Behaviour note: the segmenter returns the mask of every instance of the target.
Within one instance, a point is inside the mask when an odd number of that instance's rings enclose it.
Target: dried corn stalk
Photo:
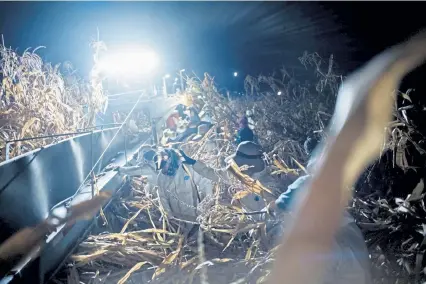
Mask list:
[[[103,111],[106,100],[102,87],[102,77],[93,73],[88,82],[81,80],[71,68],[70,64],[64,64],[62,75],[60,71],[60,65],[53,66],[49,63],[44,63],[36,53],[37,49],[31,51],[27,50],[20,54],[2,44],[0,48],[0,148],[2,153],[0,161],[5,159],[5,142],[10,140],[61,133],[74,132],[78,129],[90,127],[94,125],[95,114]],[[19,142],[11,144],[11,157],[18,155],[55,141],[54,138]]]

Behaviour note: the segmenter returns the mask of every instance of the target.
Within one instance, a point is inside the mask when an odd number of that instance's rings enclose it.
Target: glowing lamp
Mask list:
[[[99,68],[103,71],[112,75],[140,76],[147,75],[153,72],[157,67],[159,63],[159,59],[156,53],[150,49],[134,48],[124,48],[110,53],[100,60],[99,64]]]

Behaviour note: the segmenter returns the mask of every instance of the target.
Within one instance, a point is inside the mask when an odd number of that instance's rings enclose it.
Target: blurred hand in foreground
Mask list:
[[[393,93],[404,76],[423,62],[426,56],[426,34],[422,33],[407,42],[391,48],[378,56],[357,72],[348,77],[340,89],[333,117],[326,135],[327,139],[317,148],[318,159],[312,171],[312,179],[303,186],[304,197],[302,202],[301,198],[296,197],[295,212],[283,237],[282,244],[277,251],[276,260],[269,281],[274,284],[283,283],[301,284],[324,283],[324,275],[327,262],[323,256],[330,254],[335,234],[342,218],[342,214],[351,194],[349,190],[365,167],[372,161],[379,156],[384,134],[384,129],[391,118],[394,101]],[[326,279],[332,283],[338,283],[338,279]]]

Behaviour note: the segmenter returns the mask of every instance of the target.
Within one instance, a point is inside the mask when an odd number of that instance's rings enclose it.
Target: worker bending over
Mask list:
[[[240,167],[244,165],[250,166],[244,173],[261,182],[264,181],[267,185],[269,181],[266,175],[266,165],[262,158],[262,152],[260,146],[252,142],[244,142],[239,145],[235,154],[227,158],[228,166],[222,169],[215,169],[206,165],[202,161],[197,161],[189,157],[183,152],[178,153],[172,149],[164,149],[157,152],[154,156],[151,151],[142,155],[142,161],[139,161],[136,166],[130,167],[122,167],[117,170],[122,174],[135,175],[143,175],[147,176],[148,181],[155,181],[155,186],[158,186],[158,195],[161,205],[167,213],[176,218],[189,221],[195,221],[199,213],[197,210],[198,204],[208,196],[213,194],[213,190],[214,182],[223,182],[229,185],[233,185],[237,182],[237,178],[229,168],[229,162],[232,160]],[[243,208],[247,211],[261,211],[268,203],[274,199],[271,194],[266,194],[262,197],[253,193],[251,193],[239,200]],[[156,194],[152,190],[150,194]],[[156,180],[153,178],[157,175]]]

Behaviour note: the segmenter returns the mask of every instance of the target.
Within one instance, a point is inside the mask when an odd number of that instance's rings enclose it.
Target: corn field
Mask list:
[[[180,234],[181,221],[165,216],[156,197],[145,193],[145,180],[134,177],[128,185],[128,190],[115,197],[113,202],[97,221],[98,225],[68,261],[63,271],[54,279],[54,283],[123,283],[135,280],[153,283],[265,283],[276,248],[269,234],[273,230],[284,229],[272,215],[259,219],[255,215],[245,214],[238,205],[236,192],[249,191],[251,181],[240,175],[231,186],[220,183],[216,184],[214,197],[200,204],[200,216],[195,225],[199,226],[198,234],[186,240]],[[248,76],[245,81],[245,96],[232,98],[220,93],[213,77],[206,73],[202,78],[187,76],[188,93],[197,107],[209,113],[224,131],[220,136],[210,132],[200,141],[185,143],[179,146],[191,156],[215,167],[222,167],[224,158],[236,150],[231,139],[237,128],[237,117],[249,111],[254,122],[254,130],[264,150],[271,179],[280,181],[284,187],[292,182],[287,175],[296,176],[302,174],[309,157],[303,152],[303,141],[308,137],[314,136],[320,139],[331,118],[338,90],[345,77],[338,72],[333,55],[325,60],[316,53],[304,53],[299,59],[306,70],[316,75],[316,80],[306,82],[299,78],[295,78],[284,68],[269,76]],[[391,139],[383,142],[383,156],[367,169],[356,185],[356,194],[349,208],[363,231],[370,250],[375,283],[412,283],[416,279],[426,279],[423,257],[425,238],[424,220],[426,213],[424,202],[424,182],[422,178],[411,188],[403,188],[394,180],[406,178],[408,172],[413,171],[412,157],[418,157],[426,166],[425,151],[422,147],[422,132],[409,117],[409,110],[396,104],[393,120],[384,131],[389,131]],[[36,49],[18,53],[4,44],[0,45],[0,162],[5,159],[6,142],[14,139],[77,131],[95,125],[95,114],[104,111],[107,100],[102,87],[102,76],[96,67],[98,54],[106,47],[97,41],[92,46],[94,53],[94,66],[88,80],[80,79],[70,64],[54,65],[43,62]],[[9,155],[13,157],[57,141],[53,138],[12,143]],[[395,94],[406,101],[411,101],[409,90]],[[258,188],[260,194],[265,189]]]
[[[0,47],[0,144],[1,153],[0,161],[5,159],[5,147],[7,141],[29,137],[44,136],[53,134],[68,133],[94,126],[96,113],[102,111],[106,100],[102,87],[102,79],[96,72],[96,63],[88,81],[83,80],[77,76],[70,63],[66,63],[61,66],[43,62],[42,58],[36,52],[43,46],[32,50],[25,50],[21,55],[3,43]],[[51,138],[18,142],[11,145],[9,156],[13,157],[56,141]],[[96,43],[92,45],[96,56],[100,50]]]

